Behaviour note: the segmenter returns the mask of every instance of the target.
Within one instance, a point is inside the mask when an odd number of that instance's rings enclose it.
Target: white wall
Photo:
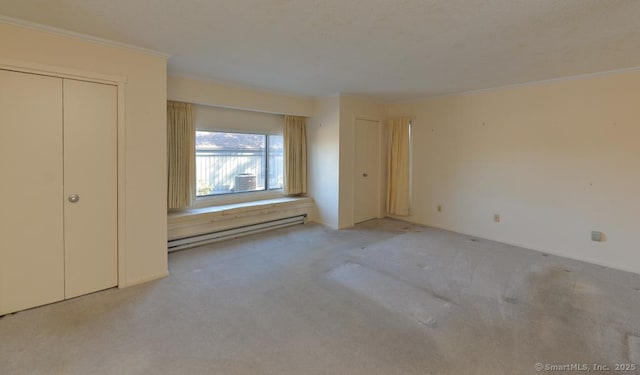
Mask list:
[[[339,182],[339,228],[346,228],[354,226],[354,207],[353,203],[354,199],[355,147],[355,122],[358,118],[362,119],[377,120],[383,122],[385,115],[385,107],[384,103],[367,98],[353,95],[344,94],[340,94],[340,123],[339,127],[340,147],[340,154],[339,167],[340,171]],[[382,192],[381,196],[386,195],[386,185],[381,182]],[[384,155],[384,150],[380,149],[381,153]],[[384,174],[381,178],[385,178]]]
[[[243,110],[230,109],[210,106],[196,105],[195,112],[195,121],[197,130],[225,131],[234,132],[257,132],[269,134],[283,134],[284,115],[265,113]]]
[[[313,99],[274,92],[261,91],[235,86],[226,85],[187,78],[169,76],[167,82],[167,95],[169,100],[173,100],[211,106],[223,107],[270,113],[295,115],[307,117],[313,115]]]
[[[640,200],[640,148],[637,143],[640,138],[640,72],[631,72],[439,98],[389,105],[390,116],[408,115],[413,117],[414,145],[413,221],[613,267],[640,273],[640,254],[638,247]],[[589,240],[591,230],[604,231],[607,240],[599,243]],[[502,214],[502,222],[494,224],[493,213]],[[439,203],[444,208],[440,214],[435,210]]]
[[[343,94],[337,94],[332,96],[316,99],[314,114],[307,122],[308,149],[309,195],[315,199],[317,211],[312,220],[322,223],[333,228],[348,228],[354,225],[353,215],[355,152],[355,120],[358,118],[383,121],[385,116],[385,106],[380,102],[359,96]],[[386,186],[382,184],[381,204],[383,204]]]
[[[0,58],[77,70],[106,75],[125,76],[127,80],[125,96],[125,170],[125,192],[126,196],[125,215],[125,231],[124,236],[125,252],[123,280],[119,280],[122,287],[164,276],[167,272],[166,169],[166,58],[159,56],[85,41],[75,38],[55,35],[51,33],[0,23]],[[39,207],[29,207],[35,211]]]
[[[312,197],[316,204],[316,212],[310,219],[333,228],[338,228],[339,167],[340,137],[340,99],[338,95],[315,99],[314,110],[315,114],[307,120],[308,166],[308,195]]]

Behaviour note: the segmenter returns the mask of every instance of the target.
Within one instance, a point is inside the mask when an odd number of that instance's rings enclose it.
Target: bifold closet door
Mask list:
[[[116,86],[4,70],[0,70],[0,174],[2,178],[0,189],[2,204],[0,211],[0,315],[17,311],[116,286],[117,282],[117,92]]]
[[[64,79],[64,186],[65,298],[69,298],[112,287],[117,285],[117,92],[116,86],[73,80]]]
[[[0,70],[0,200],[0,315],[64,299],[63,206],[63,114],[62,79],[38,75]]]

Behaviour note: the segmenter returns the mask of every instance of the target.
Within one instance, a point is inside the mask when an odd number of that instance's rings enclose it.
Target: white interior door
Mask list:
[[[65,204],[64,208],[65,268],[65,299],[112,287],[117,285],[117,86],[65,79],[64,84],[64,180]],[[77,201],[73,202],[72,196],[77,197]]]
[[[380,177],[381,155],[381,125],[379,121],[357,119],[355,123],[355,171],[354,194],[354,222],[357,223],[375,218],[379,216],[380,194]]]
[[[63,197],[62,79],[38,75],[0,70],[0,122],[1,126],[0,145],[0,195],[2,202],[0,213],[0,315],[64,299],[63,226]]]

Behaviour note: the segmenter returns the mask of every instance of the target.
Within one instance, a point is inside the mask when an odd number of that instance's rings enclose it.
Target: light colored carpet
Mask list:
[[[640,276],[444,231],[387,219],[368,222],[349,230],[333,231],[312,223],[171,254],[169,278],[122,290],[110,290],[0,318],[0,374],[523,374],[537,373],[534,365],[606,364],[614,374],[616,363],[640,362]]]

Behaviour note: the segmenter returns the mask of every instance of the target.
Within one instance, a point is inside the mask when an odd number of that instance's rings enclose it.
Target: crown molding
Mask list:
[[[559,77],[533,81],[529,81],[492,87],[469,90],[464,91],[430,95],[424,96],[414,99],[410,99],[394,101],[388,101],[387,104],[404,104],[439,98],[451,97],[467,95],[479,94],[498,91],[544,85],[569,81],[599,77],[640,71],[640,66],[636,66],[634,67],[630,67],[582,74]]]
[[[450,94],[453,95],[460,95],[471,94],[495,91],[509,89],[551,84],[560,82],[578,80],[625,73],[640,71],[640,67],[630,67],[618,69],[574,75],[552,78],[534,81],[530,81],[519,83],[509,84],[501,86],[465,91],[465,92]],[[442,96],[449,96],[446,94]]]
[[[162,57],[166,59],[170,58],[170,54],[142,47],[120,42],[85,34],[50,26],[0,15],[0,23],[3,23],[11,25],[48,33],[54,35],[67,37],[112,47],[122,48],[154,56]]]

